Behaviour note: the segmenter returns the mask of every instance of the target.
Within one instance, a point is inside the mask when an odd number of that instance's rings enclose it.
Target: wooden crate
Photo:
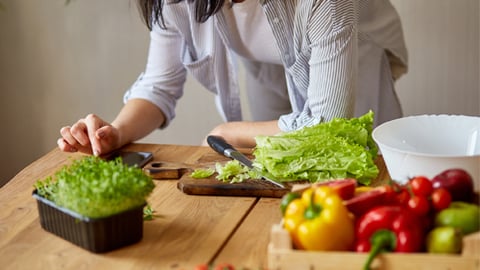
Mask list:
[[[331,269],[336,270],[340,269],[345,270],[351,269],[358,270],[362,269],[367,258],[367,254],[351,252],[320,252],[296,250],[292,248],[292,243],[289,233],[279,224],[272,226],[270,242],[268,246],[268,270],[292,269],[299,270],[306,269],[310,270],[315,269]],[[425,253],[383,253],[377,256],[372,264],[372,269],[378,270],[382,269],[395,270],[429,270],[433,269],[438,270],[469,270],[480,269],[480,232],[464,237],[464,247],[461,254],[449,254],[441,255]]]

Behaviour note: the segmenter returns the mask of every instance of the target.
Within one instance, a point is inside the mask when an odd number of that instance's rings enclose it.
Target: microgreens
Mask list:
[[[90,156],[73,161],[71,165],[65,166],[53,175],[42,180],[38,180],[34,185],[39,195],[50,200],[59,206],[69,209],[87,217],[94,218],[105,217],[138,207],[146,204],[146,198],[151,192],[155,186],[151,178],[148,176],[138,167],[125,165],[120,158],[111,161],[107,161],[95,156]]]

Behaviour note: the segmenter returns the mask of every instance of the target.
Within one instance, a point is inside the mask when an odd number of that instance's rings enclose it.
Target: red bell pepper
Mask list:
[[[383,251],[404,252],[419,252],[423,246],[423,224],[409,209],[399,206],[379,206],[370,210],[359,219],[356,224],[356,243],[355,247],[357,252],[370,252],[366,263],[364,269],[370,269],[370,265],[377,254]]]

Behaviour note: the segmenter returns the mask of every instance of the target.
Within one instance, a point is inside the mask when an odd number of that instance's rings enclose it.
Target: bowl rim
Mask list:
[[[434,154],[422,152],[420,151],[416,152],[409,150],[405,150],[390,146],[386,144],[381,142],[378,138],[378,133],[380,129],[386,126],[391,125],[396,122],[404,121],[408,119],[425,118],[433,117],[436,118],[466,118],[480,121],[480,116],[459,115],[455,114],[421,114],[417,115],[412,115],[394,119],[383,123],[373,129],[372,133],[372,137],[381,150],[385,148],[389,150],[404,154],[408,154],[423,157],[448,158],[471,158],[480,157],[480,153],[471,155],[463,154]]]
[[[380,151],[382,150],[382,146],[387,149],[391,151],[393,151],[404,154],[408,154],[416,156],[426,157],[445,158],[472,158],[476,157],[480,158],[480,154],[471,155],[467,155],[447,154],[433,154],[421,152],[416,152],[405,150],[403,150],[396,148],[377,142],[377,143],[380,147]]]

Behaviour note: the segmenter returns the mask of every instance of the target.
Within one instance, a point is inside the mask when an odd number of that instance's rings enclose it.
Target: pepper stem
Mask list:
[[[366,262],[363,269],[366,270],[371,270],[370,266],[374,259],[380,252],[387,251],[391,251],[395,250],[396,246],[396,240],[397,242],[396,236],[392,231],[385,229],[380,229],[371,236],[370,240],[372,247],[369,254]]]
[[[304,218],[308,220],[315,219],[319,215],[322,210],[322,208],[321,206],[316,204],[315,201],[315,192],[312,192],[311,196],[310,197],[310,203],[304,213]]]

